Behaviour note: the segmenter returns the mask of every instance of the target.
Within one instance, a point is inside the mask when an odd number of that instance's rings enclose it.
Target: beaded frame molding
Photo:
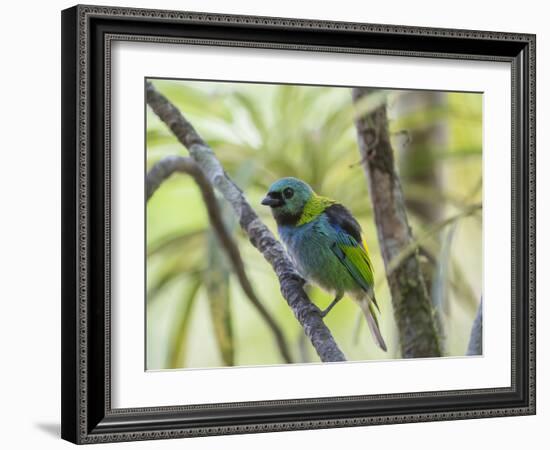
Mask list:
[[[535,35],[524,34],[230,15],[78,5],[62,12],[62,437],[76,444],[322,428],[535,414]],[[173,43],[329,52],[339,52],[509,62],[512,74],[512,193],[512,294],[511,387],[501,388],[234,403],[127,409],[113,409],[111,405],[110,338],[110,45],[115,40]]]

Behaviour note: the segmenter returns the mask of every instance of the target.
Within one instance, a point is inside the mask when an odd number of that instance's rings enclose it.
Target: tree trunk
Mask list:
[[[356,125],[359,147],[367,180],[376,223],[379,243],[385,265],[387,278],[391,293],[394,312],[398,327],[401,351],[404,358],[441,356],[440,344],[431,303],[422,273],[417,251],[413,252],[396,267],[392,268],[391,263],[402,251],[409,247],[413,240],[412,232],[408,222],[403,193],[395,167],[393,150],[390,143],[386,107],[385,103],[356,118]],[[353,88],[352,93],[355,102],[364,102],[371,90],[364,88]]]
[[[442,189],[441,169],[438,156],[447,148],[449,133],[447,121],[436,113],[447,106],[447,93],[439,91],[415,91],[402,91],[396,94],[388,113],[390,119],[403,120],[408,124],[411,118],[420,115],[428,118],[419,123],[414,119],[410,126],[404,126],[404,137],[392,140],[398,159],[398,171],[403,188],[406,208],[426,225],[430,226],[441,221],[444,213],[444,202],[439,193]],[[446,285],[441,290],[436,287],[440,262],[429,258],[425,248],[421,248],[419,258],[426,286],[436,315],[435,319],[440,342],[441,350],[444,351],[446,338],[444,323],[445,313],[448,307]],[[440,242],[445,240],[454,232],[450,229],[440,232]]]

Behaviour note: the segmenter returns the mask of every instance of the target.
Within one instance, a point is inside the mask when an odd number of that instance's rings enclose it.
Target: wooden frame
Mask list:
[[[62,410],[62,437],[76,443],[86,443],[367,425],[531,414],[535,414],[535,35],[520,34],[240,16],[88,6],[76,6],[62,12]],[[512,266],[512,386],[505,388],[290,400],[123,410],[111,408],[110,393],[110,149],[109,145],[110,45],[113,40],[131,40],[173,43],[185,41],[199,44],[462,59],[510,62],[512,67]]]

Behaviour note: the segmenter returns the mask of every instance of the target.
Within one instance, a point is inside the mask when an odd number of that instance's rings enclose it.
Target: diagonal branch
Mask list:
[[[210,222],[216,233],[217,237],[232,263],[232,267],[240,283],[243,290],[253,305],[272,331],[284,362],[291,363],[292,359],[286,340],[280,328],[257,296],[245,271],[244,263],[236,244],[224,224],[221,211],[219,209],[212,186],[195,161],[189,157],[173,156],[167,156],[155,164],[146,175],[146,196],[148,200],[163,182],[175,172],[186,173],[192,177],[200,189],[208,214]]]
[[[386,269],[386,275],[391,293],[394,312],[399,332],[401,350],[403,358],[441,356],[440,344],[430,300],[421,269],[416,248],[401,261],[397,267],[393,267],[393,261],[406,249],[413,245],[414,241],[407,217],[401,185],[395,168],[393,150],[391,146],[386,111],[385,101],[368,112],[356,116],[357,136],[364,169],[369,185],[369,192],[376,222],[379,242]],[[365,102],[372,90],[361,88],[353,88],[352,94],[355,105]]]
[[[247,201],[243,193],[228,176],[211,149],[177,108],[155,89],[151,82],[146,82],[146,99],[148,104],[161,120],[166,123],[177,138],[187,149],[208,180],[223,196],[229,202],[238,218],[242,228],[247,234],[251,242],[271,265],[278,277],[282,294],[313,345],[322,361],[345,361],[345,357],[335,341],[330,331],[323,322],[319,309],[312,303],[303,289],[304,281],[297,272],[280,243],[260,219]]]

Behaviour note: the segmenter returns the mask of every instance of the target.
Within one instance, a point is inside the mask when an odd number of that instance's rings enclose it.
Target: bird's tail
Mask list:
[[[383,338],[381,334],[374,304],[368,297],[365,297],[358,301],[358,302],[364,314],[368,324],[371,333],[376,343],[383,351],[387,351],[387,347]]]

